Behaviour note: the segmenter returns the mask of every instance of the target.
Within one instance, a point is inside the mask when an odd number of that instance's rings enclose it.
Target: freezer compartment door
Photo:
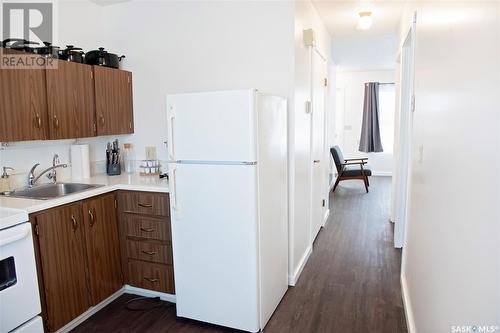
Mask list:
[[[255,112],[254,103],[256,90],[236,90],[228,91],[168,95],[167,100],[169,143],[169,160],[237,161],[256,161],[255,144]]]
[[[178,316],[254,332],[260,330],[258,302],[258,243],[256,165],[199,165],[177,164],[172,176],[175,187],[175,204],[172,209],[172,224],[177,312]]]

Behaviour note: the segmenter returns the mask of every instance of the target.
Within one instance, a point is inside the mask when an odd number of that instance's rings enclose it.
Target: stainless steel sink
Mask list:
[[[49,184],[37,185],[31,188],[26,187],[22,189],[16,190],[6,196],[13,197],[25,198],[34,199],[39,199],[44,200],[56,198],[68,195],[75,193],[92,189],[103,186],[103,185],[88,184],[76,183],[58,183],[54,184]]]

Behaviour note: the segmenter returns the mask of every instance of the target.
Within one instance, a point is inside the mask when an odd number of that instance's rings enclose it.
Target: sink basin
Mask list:
[[[104,185],[85,184],[77,183],[57,183],[55,184],[47,184],[35,186],[31,188],[25,188],[14,191],[7,195],[10,197],[14,197],[45,200],[64,196],[83,191],[93,189]]]

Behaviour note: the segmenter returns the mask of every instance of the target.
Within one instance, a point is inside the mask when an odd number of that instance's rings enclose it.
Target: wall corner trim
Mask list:
[[[402,272],[401,277],[401,287],[403,303],[408,333],[417,333],[415,326],[414,318],[413,313],[410,297],[407,284],[405,275]]]
[[[306,249],[306,250],[301,259],[298,266],[297,267],[294,272],[294,274],[288,277],[288,282],[289,286],[295,286],[312,252],[312,245],[309,245]]]

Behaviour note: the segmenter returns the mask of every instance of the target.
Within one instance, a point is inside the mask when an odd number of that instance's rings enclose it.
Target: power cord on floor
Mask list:
[[[164,304],[168,305],[172,303],[162,302],[160,298],[161,297],[144,297],[140,296],[142,297],[138,297],[128,300],[125,304],[125,308],[132,311],[147,311],[152,310],[163,305]],[[135,306],[133,305],[136,304]]]

